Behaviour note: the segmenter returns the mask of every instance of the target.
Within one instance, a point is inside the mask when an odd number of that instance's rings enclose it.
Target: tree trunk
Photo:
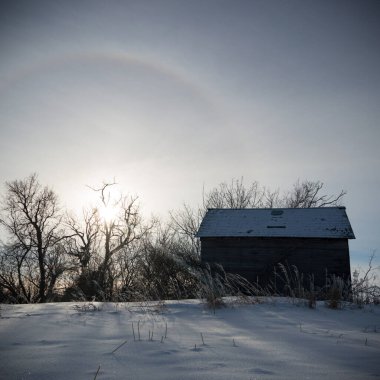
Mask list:
[[[43,246],[42,235],[42,234],[40,230],[37,225],[36,227],[37,231],[37,241],[38,261],[40,274],[39,287],[39,302],[41,303],[45,303],[46,301],[46,278],[45,257],[45,251]]]

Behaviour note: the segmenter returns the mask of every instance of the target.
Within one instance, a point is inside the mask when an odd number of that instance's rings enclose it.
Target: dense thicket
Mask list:
[[[158,220],[143,220],[137,198],[124,195],[110,197],[114,183],[105,183],[91,190],[98,194],[98,204],[85,206],[80,217],[60,209],[57,194],[47,186],[42,186],[35,174],[25,179],[7,182],[1,205],[0,224],[7,237],[0,249],[0,302],[44,302],[56,300],[148,300],[189,298],[201,296],[212,278],[213,286],[223,280],[230,285],[229,289],[238,289],[225,274],[217,274],[217,281],[210,275],[210,271],[201,265],[199,257],[200,250],[199,242],[194,235],[207,208],[288,207],[320,207],[340,204],[345,192],[330,196],[323,194],[323,183],[316,181],[298,181],[289,192],[271,191],[254,182],[246,186],[241,179],[221,184],[207,192],[203,192],[203,204],[197,208],[186,205],[170,214],[169,222],[163,223]]]

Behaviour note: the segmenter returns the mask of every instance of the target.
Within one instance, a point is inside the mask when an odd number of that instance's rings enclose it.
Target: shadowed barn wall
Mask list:
[[[313,274],[315,285],[321,287],[325,285],[326,273],[337,275],[346,279],[350,279],[350,265],[348,239],[295,238],[252,238],[248,237],[234,238],[222,238],[201,238],[202,261],[210,263],[220,263],[227,272],[239,274],[251,282],[263,285],[274,279],[274,269],[280,263],[289,266],[295,265],[307,281],[308,275]]]

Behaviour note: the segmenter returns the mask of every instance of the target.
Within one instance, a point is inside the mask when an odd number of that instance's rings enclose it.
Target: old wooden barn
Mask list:
[[[209,209],[204,218],[197,234],[201,241],[201,256],[202,262],[215,263],[221,264],[227,272],[239,274],[252,282],[258,282],[264,286],[273,276],[274,269],[280,263],[290,266],[295,265],[306,279],[310,273],[314,275],[315,285],[321,287],[325,284],[326,272],[350,279],[350,264],[348,239],[354,239],[355,237],[344,207],[325,207],[327,208],[239,209]]]

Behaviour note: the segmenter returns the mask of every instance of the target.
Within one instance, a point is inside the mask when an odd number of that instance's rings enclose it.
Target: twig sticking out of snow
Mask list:
[[[133,333],[134,341],[136,341],[135,332],[133,322],[132,323],[132,329]]]
[[[236,342],[235,344],[235,339],[233,337],[233,347],[237,347]]]
[[[167,321],[165,324],[165,332],[164,339],[167,339]]]
[[[205,346],[203,335],[204,334],[200,333],[202,341],[202,345]]]
[[[116,352],[117,350],[127,343],[127,340],[126,340],[111,352],[112,353]]]
[[[99,364],[97,371],[95,375],[94,380],[96,380],[98,374],[100,370],[100,366],[101,367]]]
[[[137,327],[138,329],[138,340],[141,341],[140,332],[140,321],[139,319]]]

